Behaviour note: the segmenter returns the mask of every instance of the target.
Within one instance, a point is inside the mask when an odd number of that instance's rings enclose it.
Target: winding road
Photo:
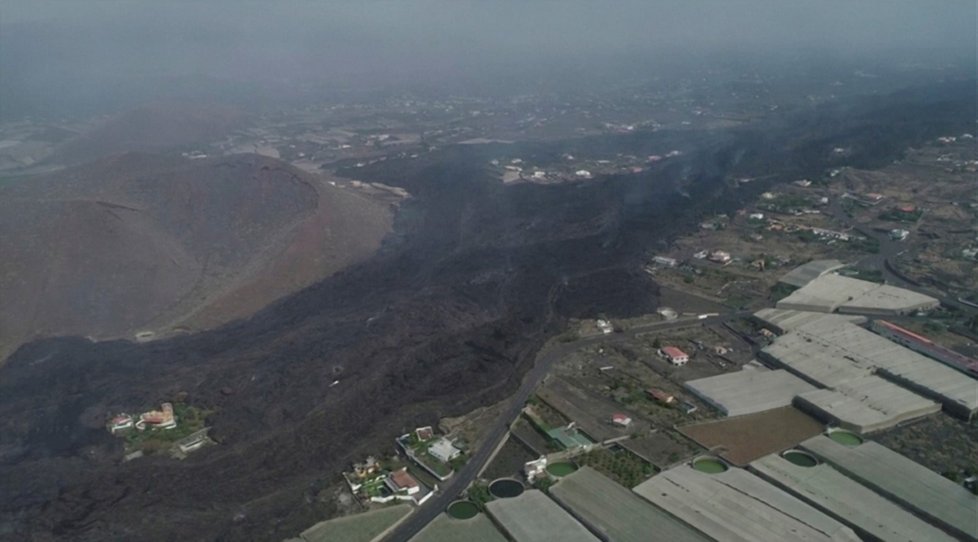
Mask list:
[[[471,484],[505,438],[511,424],[519,415],[530,396],[549,372],[555,362],[586,345],[602,343],[609,344],[621,343],[635,338],[638,334],[660,330],[671,330],[700,325],[712,324],[747,315],[750,311],[737,311],[705,319],[694,317],[637,326],[621,333],[594,336],[547,347],[538,354],[533,367],[525,374],[519,390],[508,399],[508,403],[489,429],[487,437],[462,469],[458,471],[436,494],[387,535],[384,542],[407,542],[425,526],[434,519]]]

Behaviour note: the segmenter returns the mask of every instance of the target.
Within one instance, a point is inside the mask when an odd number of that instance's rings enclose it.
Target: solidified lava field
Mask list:
[[[405,429],[500,400],[514,389],[542,343],[570,316],[625,316],[655,310],[657,288],[639,269],[645,255],[709,213],[734,211],[773,183],[820,175],[830,164],[827,148],[852,146],[851,165],[877,168],[920,141],[974,124],[974,82],[920,95],[901,95],[800,114],[762,125],[715,132],[647,133],[525,145],[523,152],[554,156],[592,145],[629,153],[653,152],[665,145],[685,151],[681,158],[648,172],[579,184],[503,186],[482,169],[495,150],[493,145],[450,147],[413,161],[390,160],[356,170],[356,178],[404,187],[415,196],[401,209],[394,234],[376,256],[242,320],[209,332],[141,345],[120,341],[95,344],[80,338],[52,338],[22,346],[0,370],[0,538],[279,540],[295,534],[330,512],[315,496],[352,460],[393,447],[392,437]],[[101,427],[107,413],[174,397],[185,393],[188,402],[216,411],[210,421],[219,446],[206,448],[182,462],[153,456],[120,465],[121,444]],[[730,178],[765,175],[772,178],[735,189]]]

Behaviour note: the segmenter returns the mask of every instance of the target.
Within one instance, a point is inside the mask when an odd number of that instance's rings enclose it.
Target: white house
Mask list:
[[[688,363],[690,357],[685,352],[678,348],[673,346],[666,346],[658,350],[659,355],[667,359],[672,364],[678,366],[682,366]]]
[[[405,493],[408,495],[414,495],[420,491],[420,486],[416,479],[408,473],[405,467],[391,473],[387,478],[385,482],[388,487],[395,493]]]
[[[444,438],[440,438],[433,442],[428,449],[429,454],[436,459],[444,463],[447,463],[456,458],[461,454],[461,451],[454,446],[450,441]]]

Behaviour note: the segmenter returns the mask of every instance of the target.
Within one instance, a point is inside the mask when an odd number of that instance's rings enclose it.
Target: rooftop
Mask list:
[[[819,312],[851,312],[892,313],[896,314],[912,312],[916,310],[936,307],[940,303],[937,299],[908,290],[833,274],[826,274],[816,278],[777,303],[777,308]]]
[[[978,411],[978,382],[949,367],[851,323],[818,320],[798,327],[762,350],[764,356],[784,365],[793,372],[827,387],[836,387],[843,382],[874,373],[900,384],[932,399],[942,402],[949,411],[966,418]]]
[[[390,479],[399,489],[406,489],[419,486],[417,480],[407,472],[407,468],[402,468],[396,471],[395,471],[390,474]]]
[[[832,259],[815,260],[802,265],[794,269],[782,277],[779,282],[801,288],[816,278],[830,272],[837,270],[845,265],[843,262]]]
[[[556,539],[565,542],[599,542],[596,538],[582,525],[552,500],[539,490],[530,489],[516,497],[493,500],[487,503],[488,511],[516,542],[551,542]]]
[[[811,466],[800,466],[777,454],[772,454],[751,463],[751,467],[763,477],[832,516],[869,534],[879,540],[892,540],[930,542],[952,542],[956,540],[930,524],[923,521],[904,509],[824,463]]]
[[[746,542],[791,540],[801,542],[823,541],[828,542],[851,541],[856,542],[860,540],[852,530],[794,497],[744,470],[731,468],[724,472],[712,474],[700,472],[686,464],[658,474],[635,488],[635,492],[713,539],[734,542]]]
[[[941,405],[925,398],[875,375],[867,375],[853,378],[837,384],[831,389],[819,389],[799,394],[797,398],[799,407],[805,410],[811,411],[827,421],[835,422],[844,428],[862,433],[872,432],[890,427],[909,420],[940,411]]]
[[[562,479],[550,489],[551,495],[578,517],[592,526],[610,540],[625,542],[648,542],[650,531],[654,531],[659,539],[677,542],[706,542],[708,538],[673,518],[663,511],[647,502],[636,494],[589,467],[585,466]]]
[[[661,349],[664,354],[669,357],[672,358],[689,357],[685,352],[678,348],[673,346],[666,346]]]
[[[866,322],[866,317],[855,315],[843,315],[775,308],[766,308],[758,311],[753,315],[756,319],[780,333],[784,333],[795,329],[803,325],[819,321],[841,321],[859,324]]]
[[[453,518],[447,514],[440,514],[417,534],[410,542],[455,542],[462,539],[468,542],[506,542],[505,538],[496,528],[486,515],[481,513],[469,519],[461,520]]]
[[[848,446],[838,443],[823,434],[802,442],[801,447],[864,485],[945,528],[978,540],[978,523],[976,517],[978,498],[959,485],[901,455],[874,442],[867,441],[855,446]]]
[[[785,370],[769,370],[762,368],[746,368],[740,371],[686,382],[684,387],[728,416],[738,416],[790,405],[795,395],[815,390],[815,387]]]

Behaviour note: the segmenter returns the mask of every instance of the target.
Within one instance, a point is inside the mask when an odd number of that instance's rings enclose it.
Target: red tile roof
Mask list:
[[[671,346],[667,346],[662,348],[664,354],[671,358],[688,357],[688,355],[680,349],[676,347]]]
[[[399,488],[406,489],[413,487],[418,487],[418,483],[407,471],[405,467],[390,474],[391,481]]]

